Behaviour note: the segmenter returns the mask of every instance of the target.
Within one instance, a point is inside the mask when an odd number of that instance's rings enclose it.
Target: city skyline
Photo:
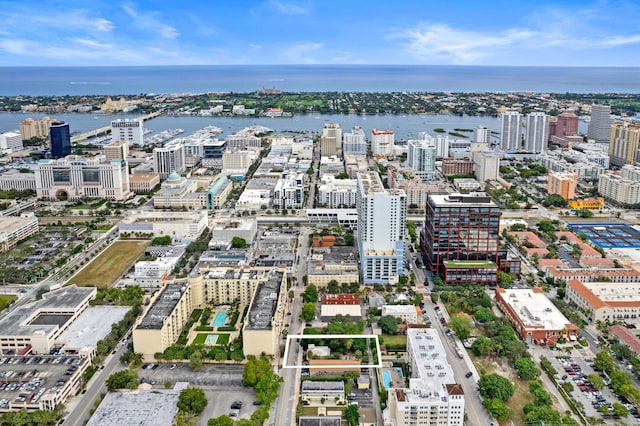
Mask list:
[[[197,2],[153,2],[147,1],[108,3],[99,0],[59,2],[29,0],[24,2],[0,1],[0,17],[4,24],[0,32],[0,62],[5,66],[209,65],[224,64],[348,64],[550,66],[636,66],[640,40],[640,33],[633,24],[640,19],[640,4],[628,1],[555,2],[545,1],[536,3],[535,8],[524,2],[493,1],[491,7],[484,3],[465,1],[425,4],[416,0],[391,3],[356,1],[345,3],[333,0],[319,1],[258,0],[235,3]]]

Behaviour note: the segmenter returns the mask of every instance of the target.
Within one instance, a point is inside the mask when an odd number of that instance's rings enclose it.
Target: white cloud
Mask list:
[[[319,62],[309,55],[320,50],[324,45],[320,43],[310,42],[299,42],[285,49],[281,53],[281,55],[288,59],[292,63],[305,64],[309,64],[316,63]]]
[[[288,15],[307,15],[311,13],[311,9],[309,5],[303,5],[299,3],[291,2],[285,2],[278,0],[271,0],[265,3],[267,6],[275,10],[280,13]]]
[[[166,39],[174,39],[178,37],[179,33],[176,28],[162,22],[156,18],[156,13],[150,11],[146,11],[140,14],[131,4],[123,4],[122,7],[125,12],[133,19],[133,24],[140,28],[157,34]]]

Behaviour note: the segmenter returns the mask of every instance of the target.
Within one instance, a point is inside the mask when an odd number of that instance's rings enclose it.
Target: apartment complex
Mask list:
[[[161,179],[165,179],[173,172],[180,174],[185,172],[186,166],[184,148],[182,144],[175,143],[177,144],[170,144],[163,146],[165,147],[154,148],[153,153],[153,157],[154,171],[159,174]]]
[[[575,197],[575,193],[578,181],[577,173],[569,172],[556,172],[549,170],[548,174],[547,193],[558,195],[567,200],[571,200]]]
[[[598,183],[598,191],[605,199],[623,206],[635,206],[640,204],[640,167],[636,166],[626,165],[621,168],[619,172],[611,172],[600,175]]]
[[[92,198],[101,198],[115,200],[127,200],[131,195],[129,181],[128,166],[126,160],[114,160],[108,161],[104,155],[100,155],[93,157],[85,157],[70,155],[64,158],[53,160],[41,160],[35,165],[36,197],[54,200],[60,198],[74,200],[85,197]]]
[[[465,175],[469,175],[473,174],[474,168],[474,161],[469,158],[453,158],[449,157],[442,160],[442,173],[446,176]]]
[[[321,179],[321,183],[318,188],[318,203],[327,208],[353,208],[356,206],[357,180],[353,179],[337,179],[332,175],[323,175]]]
[[[514,289],[496,288],[495,297],[497,306],[502,310],[525,342],[534,344],[549,345],[555,343],[561,338],[576,342],[579,331],[577,327],[569,321],[545,295],[542,289],[536,287],[531,289]]]
[[[612,323],[618,321],[639,326],[640,322],[640,281],[622,283],[612,282],[583,282],[575,279],[567,282],[565,299],[578,307],[580,312],[587,312],[586,318],[591,324],[599,321]]]
[[[609,145],[609,155],[611,165],[618,167],[626,165],[636,165],[640,161],[639,157],[640,145],[640,124],[637,123],[621,122],[611,124],[611,135]]]
[[[111,137],[112,141],[126,141],[129,146],[140,146],[144,145],[144,126],[142,120],[132,119],[120,119],[118,120],[111,121]]]
[[[403,190],[391,189],[385,189],[378,173],[374,172],[358,173],[357,211],[358,217],[357,238],[360,256],[362,277],[364,284],[388,283],[390,279],[403,274],[404,262],[404,241],[406,217],[406,195]]]
[[[501,114],[501,123],[500,148],[505,151],[511,152],[520,150],[521,146],[522,133],[521,130],[521,114],[516,111],[508,111]]]
[[[591,115],[588,130],[588,139],[593,140],[597,143],[606,144],[610,142],[611,130],[611,107],[607,105],[599,105],[593,104],[591,107]]]
[[[499,225],[501,213],[497,204],[485,193],[472,193],[467,195],[460,194],[430,195],[426,205],[425,225],[421,231],[420,240],[421,253],[424,264],[433,272],[441,275],[446,282],[475,282],[496,283],[499,242]]]
[[[409,140],[407,146],[407,165],[415,171],[416,176],[425,181],[430,181],[435,180],[436,145],[432,144],[425,140]]]
[[[348,154],[355,155],[367,155],[367,145],[364,130],[359,126],[353,126],[351,133],[344,133],[343,138],[342,150],[343,156]]]
[[[391,424],[395,426],[428,426],[433,425],[460,426],[464,424],[464,416],[465,398],[462,386],[456,383],[453,371],[446,357],[446,352],[438,334],[435,329],[425,328],[408,328],[407,333],[407,355],[410,368],[409,389],[395,388],[389,389],[388,400],[388,407],[385,411],[385,418],[389,419]]]
[[[381,131],[374,128],[371,133],[371,151],[374,156],[385,156],[393,154],[394,148],[395,139],[395,135],[393,131]]]
[[[527,123],[525,137],[525,151],[535,153],[542,153],[546,151],[549,138],[549,116],[542,112],[533,112],[527,115]]]
[[[329,157],[335,155],[340,155],[342,151],[342,131],[341,126],[337,123],[324,123],[323,128],[322,135],[320,139],[320,150],[321,156]]]
[[[28,118],[24,120],[20,121],[19,129],[23,140],[27,140],[35,137],[44,138],[49,137],[49,128],[53,123],[58,121],[54,118],[48,117],[44,117],[40,119],[36,119]]]

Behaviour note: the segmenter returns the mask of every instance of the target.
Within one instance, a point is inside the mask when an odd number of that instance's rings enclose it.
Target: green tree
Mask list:
[[[566,382],[562,382],[561,386],[563,389],[567,394],[573,391],[574,389],[574,385],[569,381],[564,381]]]
[[[305,290],[301,295],[302,298],[304,302],[309,303],[316,303],[318,298],[319,293],[317,288],[313,284],[309,284]]]
[[[106,386],[109,391],[114,391],[118,389],[129,389],[133,390],[137,388],[139,383],[138,377],[134,370],[126,369],[114,373],[109,376],[106,381]]]
[[[481,395],[485,398],[496,398],[506,402],[513,395],[514,387],[512,383],[507,379],[497,374],[493,373],[488,375],[482,376],[478,382],[478,389]]]
[[[179,395],[179,399],[177,405],[178,409],[185,412],[194,414],[198,415],[203,411],[207,404],[207,400],[203,389],[199,388],[188,388],[182,390]]]
[[[156,237],[152,239],[151,244],[152,245],[170,245],[172,241],[172,240],[171,236],[166,236]]]
[[[460,316],[453,316],[449,322],[449,326],[458,337],[463,340],[467,339],[470,337],[473,326],[470,320]]]
[[[233,426],[234,422],[229,416],[225,415],[221,415],[220,417],[208,419],[207,426]]]
[[[234,236],[232,239],[231,243],[233,248],[245,248],[247,245],[246,240],[240,237]]]
[[[327,287],[327,292],[331,294],[335,294],[340,293],[340,286],[337,280],[332,280],[328,282]]]
[[[505,288],[511,286],[514,282],[517,276],[513,273],[507,273],[499,270],[498,274],[498,278],[499,286]]]
[[[396,318],[390,315],[386,315],[388,316],[383,316],[378,320],[378,324],[383,332],[387,334],[396,335],[398,327],[397,326],[397,322]]]
[[[504,402],[497,398],[487,398],[483,400],[483,405],[492,416],[499,420],[507,420],[511,416],[512,410],[506,406]]]
[[[596,373],[592,373],[587,376],[587,378],[589,381],[593,386],[595,388],[598,390],[602,390],[605,386],[605,384],[604,380],[600,375]]]
[[[316,307],[315,303],[309,302],[303,305],[301,312],[301,316],[303,320],[307,322],[311,321],[315,318],[316,312]]]
[[[357,405],[349,405],[345,411],[345,417],[349,425],[350,426],[358,426],[359,422],[359,416],[360,418],[358,407]]]
[[[474,341],[471,348],[473,352],[477,356],[485,356],[495,351],[495,346],[492,340],[484,336],[478,336]]]
[[[536,378],[540,375],[540,371],[537,367],[534,361],[531,358],[526,357],[520,358],[515,361],[514,366],[520,377],[525,380],[528,381],[532,380]]]
[[[628,416],[629,412],[629,410],[623,404],[616,402],[617,403],[613,403],[613,413],[617,416],[621,418],[624,418]]]
[[[202,352],[199,350],[195,350],[189,357],[189,366],[194,370],[199,370],[199,369],[203,368],[203,361]]]
[[[600,371],[604,371],[610,373],[615,367],[615,363],[612,356],[606,351],[601,351],[595,356],[594,361],[594,365],[596,370]]]

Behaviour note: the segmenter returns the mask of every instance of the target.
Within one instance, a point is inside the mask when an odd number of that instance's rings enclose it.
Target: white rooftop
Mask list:
[[[96,346],[97,342],[107,336],[111,330],[112,325],[122,320],[131,307],[128,306],[90,306],[71,324],[69,328],[62,333],[56,341],[66,344],[67,348],[80,349],[89,346]]]
[[[566,325],[571,323],[543,293],[534,292],[533,289],[507,289],[503,294],[503,298],[510,307],[518,316],[525,326],[542,326],[546,329],[551,330],[562,330]]]

